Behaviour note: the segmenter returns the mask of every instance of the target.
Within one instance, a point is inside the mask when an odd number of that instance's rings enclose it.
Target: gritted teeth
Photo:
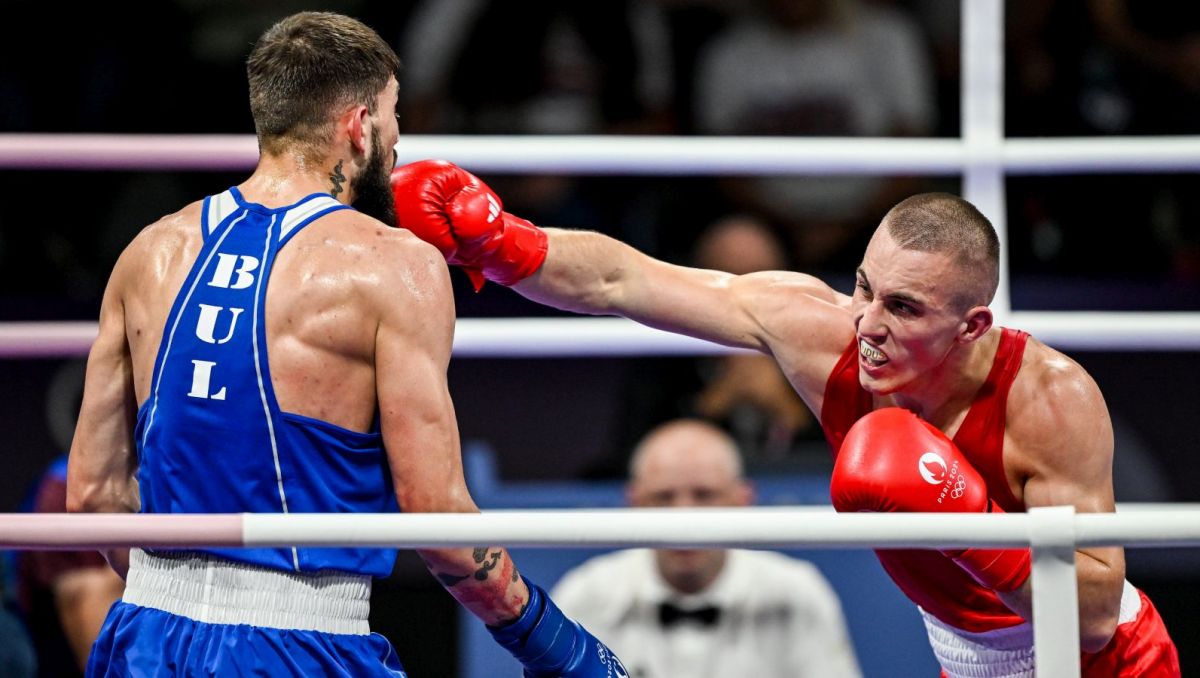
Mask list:
[[[864,339],[860,339],[859,345],[860,347],[860,354],[864,357],[873,362],[880,363],[884,362],[888,359],[885,354],[868,344]]]

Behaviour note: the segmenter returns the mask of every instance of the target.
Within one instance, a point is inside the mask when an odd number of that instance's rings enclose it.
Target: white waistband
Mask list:
[[[950,626],[925,611],[919,608],[925,623],[931,647],[937,659],[948,678],[1032,678],[1034,674],[1033,627],[1029,623],[983,632],[970,632]]]
[[[372,580],[369,576],[335,572],[308,574],[282,571],[239,563],[203,554],[162,555],[131,548],[129,569],[123,600],[127,603],[160,610],[204,623],[239,624],[290,630],[310,630],[336,634],[366,635],[370,633],[368,618]]]
[[[1033,632],[1030,623],[984,632],[969,632],[946,624],[918,607],[924,620],[931,646],[938,661],[949,678],[1022,678],[1034,676]],[[1141,609],[1141,601],[1138,591],[1126,580],[1123,585],[1118,624],[1123,624],[1134,621]]]

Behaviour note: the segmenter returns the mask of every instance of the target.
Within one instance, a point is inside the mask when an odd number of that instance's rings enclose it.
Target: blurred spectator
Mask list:
[[[1115,121],[1124,125],[1110,131],[1137,134],[1194,134],[1200,131],[1200,7],[1191,3],[1137,3],[1126,0],[1090,0],[1089,4],[1098,37],[1112,55],[1111,86],[1122,117]],[[1200,181],[1195,174],[1158,177],[1146,198],[1153,235],[1169,253],[1171,274],[1175,280],[1195,284],[1200,282]]]
[[[588,477],[619,477],[627,464],[627,451],[651,428],[676,417],[699,417],[716,423],[735,439],[748,464],[760,471],[773,472],[805,470],[825,473],[831,468],[831,459],[818,425],[772,359],[756,354],[743,353],[709,358],[641,359],[631,371],[623,399],[623,427],[618,435],[617,448],[622,451],[588,471]],[[690,259],[692,265],[739,274],[761,271],[791,269],[786,252],[774,230],[764,220],[745,214],[733,214],[713,222],[696,240]]]
[[[651,3],[635,0],[611,0],[607,2],[560,3],[549,0],[426,0],[415,8],[401,44],[403,128],[413,132],[501,133],[588,133],[656,128],[651,113],[661,113],[668,96],[668,69],[661,24]]]
[[[704,418],[721,423],[730,432],[749,458],[757,462],[782,459],[792,452],[797,436],[807,432],[818,436],[814,419],[773,359],[759,354],[739,354],[703,362],[704,386],[695,399],[695,412]],[[785,253],[777,238],[763,222],[752,217],[737,215],[717,221],[700,238],[695,259],[698,267],[724,271],[740,275],[757,271],[784,270],[788,268]]]
[[[1190,3],[1137,3],[1126,0],[1090,0],[1089,4],[1097,36],[1115,58],[1115,74],[1128,94],[1125,105],[1129,107],[1128,126],[1130,133],[1179,134],[1200,132],[1200,8]]]
[[[920,26],[923,34],[928,42],[934,76],[937,118],[936,123],[936,136],[960,137],[961,90],[962,3],[942,0],[901,0],[900,4],[906,6]],[[1006,17],[1012,5],[1012,1],[1006,3]]]
[[[82,675],[91,648],[110,606],[122,593],[125,584],[111,569],[97,550],[82,551],[27,551],[17,557],[17,592],[20,606],[26,619],[36,651],[40,675],[62,677]],[[47,384],[45,414],[48,433],[59,449],[69,449],[81,402],[86,360],[78,359],[62,362]],[[61,455],[44,470],[30,496],[26,498],[21,510],[40,513],[65,513],[67,455]]]
[[[717,424],[734,438],[748,465],[760,472],[830,471],[833,465],[819,425],[773,360],[760,354],[740,353],[726,356],[699,358],[656,358],[640,360],[631,370],[622,405],[622,427],[615,446],[620,452],[589,471],[588,477],[620,477],[627,466],[628,452],[649,429],[680,416],[702,418]],[[699,235],[691,255],[690,265],[738,274],[791,268],[786,252],[774,230],[763,220],[746,214],[732,214],[715,221]]]
[[[1188,134],[1200,130],[1200,79],[1189,75],[1200,61],[1200,9],[1186,3],[1136,3],[1123,0],[1091,0],[1087,3],[1041,2],[1037,0],[1012,0],[1006,4],[1006,126],[1009,136]],[[1012,177],[1008,182],[1012,266],[1018,297],[1027,273],[1057,277],[1065,275],[1110,281],[1125,292],[1116,296],[1080,289],[1077,296],[1120,308],[1138,305],[1129,301],[1159,288],[1150,303],[1157,308],[1193,308],[1200,286],[1200,181],[1195,174],[1100,175],[1083,177]],[[1120,225],[1141,234],[1133,239],[1095,239],[1097,225]],[[1060,286],[1029,287],[1039,298],[1068,299]],[[1121,195],[1121,200],[1105,200],[1098,196]]]
[[[695,114],[695,92],[697,60],[707,44],[736,18],[744,13],[758,0],[652,0],[661,13],[671,72],[669,79],[670,102],[669,106],[677,133],[692,134],[696,133]]]
[[[759,0],[759,9],[717,36],[702,55],[698,73],[696,118],[702,132],[722,135],[897,136],[930,134],[935,125],[932,73],[925,45],[914,21],[894,8],[850,0]],[[738,206],[787,225],[796,261],[802,270],[853,265],[860,249],[857,242],[895,201],[915,190],[908,181],[871,176],[798,178],[777,176],[727,182],[728,193]]]
[[[33,678],[37,673],[37,664],[35,652],[26,629],[20,618],[14,612],[10,593],[12,588],[10,584],[12,565],[12,554],[0,552],[0,675],[9,678]]]
[[[561,3],[550,0],[425,0],[414,7],[399,46],[402,61],[400,125],[403,132],[454,134],[576,134],[669,132],[670,68],[661,12],[651,0],[617,0]],[[639,242],[639,231],[654,222],[643,214],[656,200],[645,185],[626,178],[580,178],[555,174],[485,177],[505,199],[507,209],[520,212],[541,223],[570,227],[601,228],[620,239]]]
[[[98,551],[30,551],[21,555],[18,562],[18,597],[34,642],[40,676],[71,676],[82,675],[92,645],[112,604],[119,598],[124,588],[124,582],[108,565]],[[36,489],[32,508],[34,512],[65,513],[67,458],[64,454],[50,466]]]
[[[713,675],[765,678],[840,677],[860,675],[837,597],[819,571],[809,563],[774,553],[742,550],[634,549],[599,556],[568,572],[551,593],[562,609],[606,642],[622,659],[633,678],[690,678]],[[743,478],[736,444],[715,426],[695,420],[676,420],[654,430],[639,444],[631,462],[627,493],[631,506],[660,508],[748,506],[753,503],[753,489]]]

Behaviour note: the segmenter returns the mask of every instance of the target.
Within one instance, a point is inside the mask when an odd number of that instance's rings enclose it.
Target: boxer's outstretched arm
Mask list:
[[[839,295],[819,279],[795,272],[765,272],[743,275],[679,266],[656,260],[616,240],[595,232],[545,229],[548,239],[547,257],[535,274],[512,287],[527,298],[561,309],[595,315],[619,315],[656,328],[700,338],[726,345],[768,352],[785,324],[782,319],[817,315],[822,307],[832,308]]]
[[[822,312],[848,300],[814,277],[788,272],[759,273],[743,276],[671,265],[654,259],[599,233],[540,228],[503,210],[501,200],[475,176],[445,161],[420,161],[397,169],[391,179],[399,225],[437,247],[451,264],[460,265],[479,287],[485,279],[513,287],[526,297],[554,307],[594,315],[620,315],[657,328],[734,346],[770,352],[780,341],[802,352],[826,319]],[[835,352],[843,350],[845,336],[839,335]],[[846,324],[843,311],[835,321]]]
[[[1080,512],[1111,512],[1115,509],[1112,480],[1113,436],[1111,420],[1099,388],[1081,366],[1052,351],[1055,358],[1039,368],[1019,390],[1015,387],[1009,400],[1008,435],[1015,453],[1028,460],[1033,470],[1022,486],[1025,507],[1072,505]],[[1103,648],[1113,635],[1118,621],[1125,571],[1124,553],[1121,547],[1090,547],[1077,550],[1076,558],[1079,592],[1081,641],[1084,651],[1094,652]],[[1010,608],[1030,619],[1032,608],[1031,581],[1027,581],[1019,590],[999,595]]]
[[[375,264],[381,275],[379,287],[370,291],[380,312],[375,356],[381,424],[398,503],[405,512],[479,512],[465,485],[455,413],[448,389],[446,373],[451,351],[455,313],[448,271],[438,251],[397,230],[383,234],[389,254]],[[419,552],[431,572],[461,604],[486,623],[493,624],[517,618],[529,595],[505,549],[483,545],[477,548],[423,550]]]
[[[126,335],[123,295],[132,267],[138,265],[136,252],[132,246],[121,256],[111,276],[103,298],[99,320],[99,332],[88,356],[83,398],[69,457],[66,507],[68,512],[137,512],[140,502],[136,478],[137,462],[133,433],[137,411],[130,349]],[[128,549],[112,549],[104,554],[115,571],[124,578],[128,568]]]

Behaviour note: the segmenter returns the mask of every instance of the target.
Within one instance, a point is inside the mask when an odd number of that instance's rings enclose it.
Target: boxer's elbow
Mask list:
[[[105,498],[102,483],[83,481],[72,481],[68,483],[66,498],[66,512],[71,513],[82,513],[105,512],[105,506],[109,503]]]
[[[1084,652],[1093,653],[1100,651],[1110,642],[1116,631],[1120,619],[1122,598],[1125,592],[1125,571],[1123,559],[1118,557],[1100,559],[1104,554],[1082,553],[1077,555],[1077,567],[1079,574],[1080,636],[1081,648]]]
[[[1116,630],[1119,617],[1119,604],[1118,609],[1113,611],[1095,612],[1080,618],[1080,631],[1081,651],[1088,653],[1095,653],[1101,651],[1111,640]]]
[[[1105,586],[1103,592],[1093,591],[1091,595],[1082,595],[1080,602],[1080,639],[1082,651],[1090,653],[1099,652],[1109,643],[1115,633],[1120,618],[1121,598],[1123,591],[1123,576],[1113,587]],[[1081,588],[1081,594],[1088,589]]]
[[[66,495],[66,512],[71,513],[103,513],[136,512],[139,506],[136,483],[69,478]]]
[[[402,487],[398,487],[396,493],[399,506],[405,513],[478,513],[479,510],[465,486],[450,488],[424,487],[417,485],[409,485]]]

